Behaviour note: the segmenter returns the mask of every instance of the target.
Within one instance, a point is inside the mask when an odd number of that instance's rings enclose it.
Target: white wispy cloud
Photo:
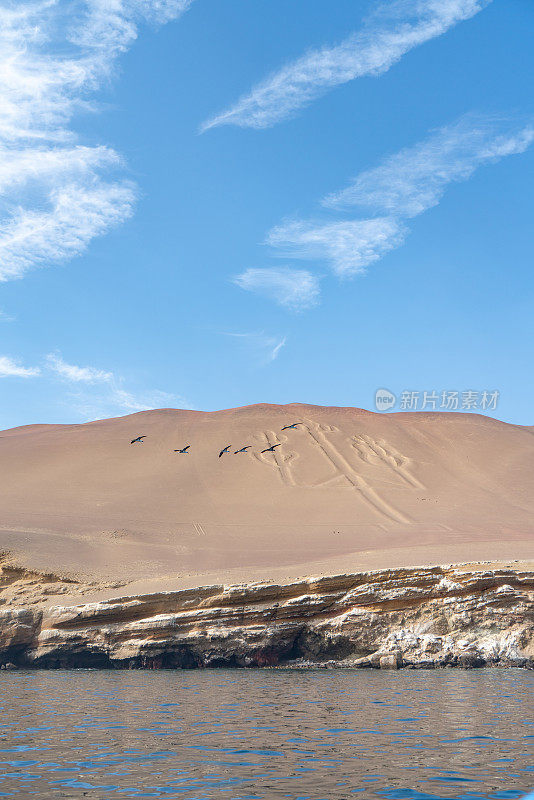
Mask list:
[[[286,337],[280,337],[267,334],[263,332],[231,333],[226,333],[222,334],[233,338],[242,343],[253,356],[254,360],[259,363],[264,365],[270,363],[276,359],[282,349],[286,344]]]
[[[496,161],[506,156],[524,152],[534,139],[534,125],[526,124],[518,128],[516,124],[509,121],[472,115],[468,115],[454,124],[437,130],[424,141],[402,150],[386,159],[379,167],[364,172],[357,176],[346,189],[330,195],[323,201],[325,206],[345,208],[357,206],[406,218],[416,216],[438,204],[449,183],[468,180],[477,168],[488,162]]]
[[[391,217],[381,217],[373,219],[355,220],[325,223],[293,221],[272,229],[265,240],[270,245],[280,249],[282,256],[303,259],[319,259],[327,261],[338,276],[347,276],[364,273],[366,266],[379,259],[387,252],[403,243],[405,232],[404,227]]]
[[[191,408],[190,404],[181,397],[167,392],[156,390],[133,393],[115,385],[110,385],[108,391],[74,389],[67,394],[63,401],[63,405],[68,409],[75,412],[79,418],[85,421],[89,421],[154,409],[167,408]]]
[[[91,383],[113,382],[114,378],[113,373],[88,366],[83,367],[65,362],[61,355],[57,353],[51,353],[47,355],[45,360],[48,367],[59,376],[69,381],[76,382]]]
[[[164,23],[179,16],[191,5],[192,0],[49,0],[13,3],[0,0],[0,281],[22,277],[29,269],[68,259],[83,252],[94,237],[101,235],[130,216],[136,199],[135,186],[117,174],[123,161],[111,147],[79,145],[72,124],[74,114],[97,109],[92,99],[103,83],[112,77],[118,57],[128,49],[135,40],[140,22]]]
[[[115,386],[112,394],[110,398],[111,403],[119,409],[133,412],[174,406],[177,404],[182,408],[191,408],[190,404],[182,398],[176,395],[160,390],[154,390],[142,392],[136,394]]]
[[[201,126],[202,131],[221,125],[234,125],[258,129],[270,127],[291,116],[333,87],[363,76],[376,76],[385,72],[411,49],[441,35],[457,24],[472,17],[482,10],[492,0],[393,0],[378,5],[361,30],[353,34],[336,46],[313,50],[270,76],[237,102],[234,106],[210,119]]]
[[[184,398],[161,390],[134,392],[124,388],[125,381],[120,375],[92,366],[82,366],[66,362],[58,351],[47,355],[44,360],[44,369],[68,385],[69,389],[63,403],[85,420],[102,418],[119,414],[175,406],[188,408],[192,407]]]
[[[453,124],[433,132],[426,140],[389,157],[379,167],[364,172],[355,178],[346,189],[325,198],[323,205],[332,209],[348,210],[358,207],[381,215],[373,217],[344,220],[292,220],[272,229],[265,241],[278,250],[281,257],[326,260],[338,276],[362,274],[368,266],[402,244],[409,230],[406,221],[437,205],[450,183],[468,180],[480,166],[497,161],[506,156],[523,153],[534,140],[534,124],[510,119],[468,115]]]
[[[286,344],[286,336],[284,338],[273,344],[272,350],[270,352],[269,357],[270,362],[274,360],[278,357],[280,351]]]
[[[29,148],[18,148],[4,146],[0,147],[0,196],[21,186],[37,191],[43,186],[47,188],[51,180],[64,179],[68,181],[73,178],[86,180],[99,168],[123,165],[120,156],[110,148],[104,146],[88,147],[79,145],[61,148],[48,148],[41,146]]]
[[[9,377],[17,377],[28,378],[38,376],[41,370],[37,367],[25,367],[15,360],[7,356],[0,356],[0,378]]]
[[[250,268],[233,278],[234,283],[245,290],[250,291],[264,295],[273,300],[282,306],[297,312],[314,306],[318,302],[320,291],[318,278],[309,271],[289,268]]]
[[[30,268],[67,259],[83,252],[92,238],[104,233],[116,224],[125,220],[130,214],[135,195],[134,187],[124,182],[111,184],[98,181],[93,186],[67,185],[51,190],[49,208],[45,211],[23,208],[19,209],[0,225],[0,280],[4,281],[21,276]]]

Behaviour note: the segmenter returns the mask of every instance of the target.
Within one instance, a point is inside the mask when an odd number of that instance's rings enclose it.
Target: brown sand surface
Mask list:
[[[249,580],[284,580],[308,574],[328,574],[390,567],[486,561],[521,562],[534,559],[534,429],[508,424],[481,415],[428,413],[378,414],[353,408],[333,408],[294,404],[283,406],[259,405],[211,413],[162,409],[80,425],[34,425],[0,433],[0,548],[12,561],[28,568],[97,581],[135,582],[151,591],[197,584]],[[259,452],[275,443],[282,444],[272,454]],[[145,433],[144,443],[130,445],[130,439]],[[304,424],[282,432],[282,426],[298,421]],[[218,457],[219,451],[231,442],[231,453]],[[250,451],[235,455],[234,451],[250,443]],[[173,451],[190,443],[188,455]]]

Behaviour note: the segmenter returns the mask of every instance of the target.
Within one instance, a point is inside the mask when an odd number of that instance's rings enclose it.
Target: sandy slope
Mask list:
[[[153,411],[82,425],[36,425],[5,431],[0,436],[0,548],[16,561],[34,569],[81,575],[97,580],[116,579],[154,582],[166,576],[193,576],[276,577],[403,565],[534,558],[534,434],[531,428],[510,425],[479,415],[426,413],[380,415],[353,408],[327,408],[294,404],[287,406],[260,405],[212,413],[170,410]],[[260,455],[261,450],[280,441],[275,454]],[[281,432],[283,425],[303,420],[298,429]],[[130,445],[131,438],[146,433],[143,445]],[[182,455],[172,451],[191,443],[190,454]],[[219,451],[231,442],[231,454],[218,458]],[[252,449],[236,456],[232,452],[249,443]]]

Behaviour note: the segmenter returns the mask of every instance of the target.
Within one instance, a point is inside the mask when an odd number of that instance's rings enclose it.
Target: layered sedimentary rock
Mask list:
[[[460,566],[394,569],[305,579],[282,584],[266,583],[219,585],[134,596],[118,596],[99,602],[83,602],[83,593],[91,593],[91,586],[5,568],[0,581],[0,663],[51,668],[85,666],[125,668],[184,668],[230,666],[321,665],[383,668],[453,666],[534,666],[534,572],[481,566],[474,569]],[[61,594],[79,594],[81,602],[61,605]],[[43,580],[47,594],[42,593]]]

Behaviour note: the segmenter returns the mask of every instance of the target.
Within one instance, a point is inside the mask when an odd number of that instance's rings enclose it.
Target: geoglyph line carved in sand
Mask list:
[[[336,478],[342,478],[355,488],[366,502],[379,514],[397,522],[407,524],[411,521],[393,506],[381,498],[377,493],[354,468],[333,443],[325,435],[330,432],[335,432],[339,430],[333,426],[322,425],[306,419],[303,427],[324,456],[337,471]],[[332,483],[334,479],[330,479],[325,482],[314,485],[321,486]]]
[[[288,485],[295,486],[296,482],[292,473],[290,462],[296,458],[297,454],[293,452],[283,454],[277,449],[270,453],[253,453],[254,457],[262,463],[277,470],[282,481]],[[266,443],[266,447],[271,447],[277,444],[285,444],[288,440],[286,436],[279,436],[273,431],[265,431],[257,437],[261,441]]]
[[[288,485],[306,488],[321,488],[332,485],[349,485],[359,492],[361,497],[381,516],[393,521],[407,524],[411,521],[393,506],[381,498],[376,492],[344,457],[338,449],[327,437],[328,433],[339,432],[338,427],[317,423],[305,418],[299,429],[312,440],[312,445],[317,448],[332,469],[334,473],[331,477],[317,483],[307,483],[297,482],[292,471],[292,463],[299,455],[293,452],[286,454],[277,449],[273,453],[259,454],[254,453],[254,457],[262,463],[277,470],[282,481]],[[265,431],[256,438],[266,442],[268,446],[287,443],[289,437],[277,435],[274,431]]]
[[[192,524],[198,536],[204,536],[207,534],[206,533],[203,527],[200,523],[196,522]]]
[[[357,452],[359,456],[363,461],[372,465],[384,464],[396,473],[402,479],[411,486],[420,489],[425,489],[424,485],[409,472],[408,465],[412,462],[409,458],[396,451],[393,447],[382,440],[374,440],[369,436],[364,434],[352,437],[352,446]]]

